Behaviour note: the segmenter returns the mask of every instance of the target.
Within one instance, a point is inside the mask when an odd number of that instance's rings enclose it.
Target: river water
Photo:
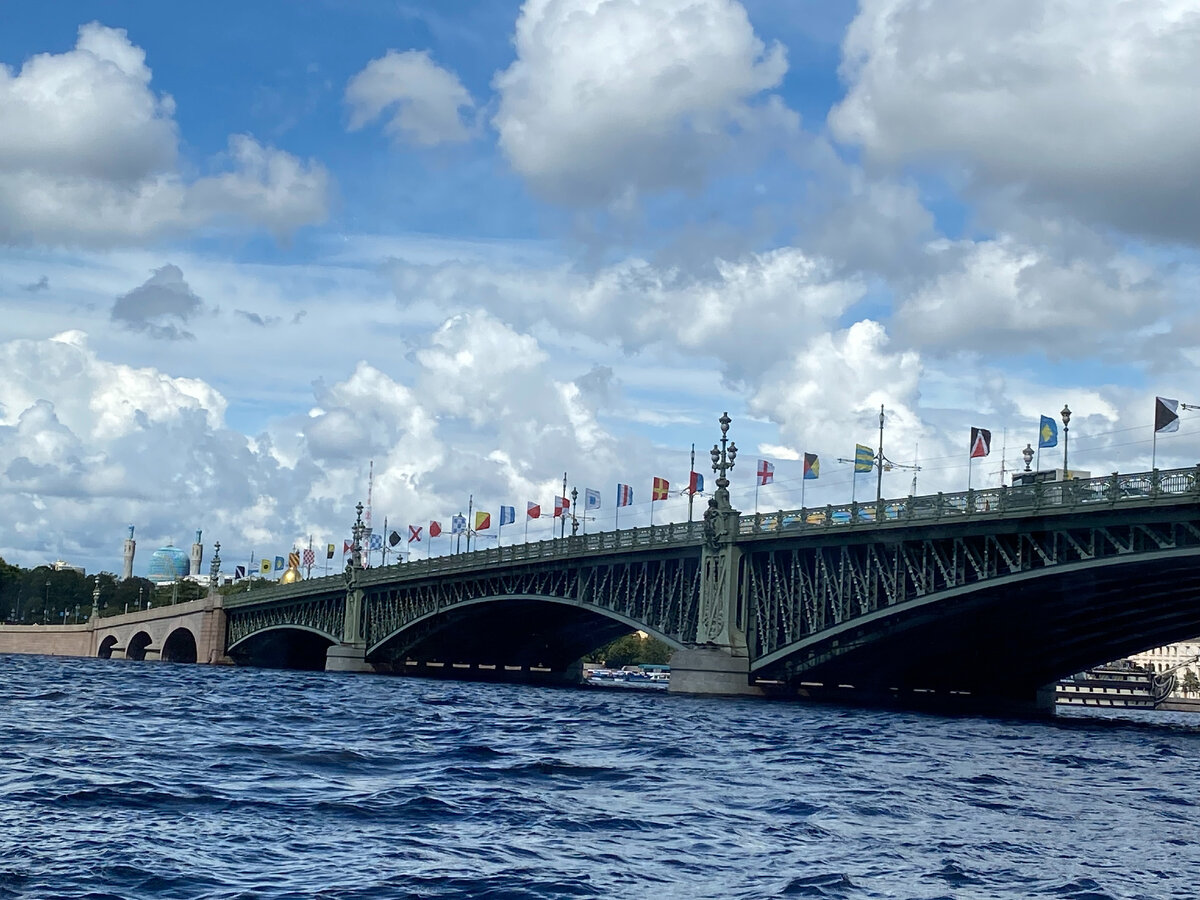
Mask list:
[[[1200,719],[1177,713],[1066,712],[1052,722],[963,717],[584,688],[560,689],[114,661],[0,656],[0,900],[67,898],[325,898],[763,898],[1196,898],[1200,868]]]

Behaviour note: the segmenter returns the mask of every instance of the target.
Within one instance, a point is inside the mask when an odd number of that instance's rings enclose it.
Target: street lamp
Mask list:
[[[577,500],[578,494],[577,487],[573,487],[571,492],[572,528],[572,535],[574,538],[577,534],[579,525]]]
[[[1068,456],[1069,436],[1069,423],[1071,416],[1071,411],[1065,403],[1060,415],[1064,426],[1064,451],[1063,474],[1064,480],[1069,478]]]
[[[1025,465],[1025,472],[1031,472],[1031,463],[1036,452],[1031,448],[1031,443],[1027,443],[1027,447],[1022,450],[1021,453],[1024,459]]]
[[[725,411],[719,421],[721,429],[720,447],[715,443],[711,451],[712,470],[719,475],[716,481],[717,488],[714,498],[720,511],[727,511],[732,508],[728,491],[729,481],[726,473],[734,467],[737,453],[736,444],[726,438],[731,419]]]

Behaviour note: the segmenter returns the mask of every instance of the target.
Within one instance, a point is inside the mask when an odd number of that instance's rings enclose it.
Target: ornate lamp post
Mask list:
[[[571,515],[572,535],[574,538],[577,534],[579,525],[577,501],[578,493],[577,487],[573,487],[571,491]]]
[[[210,566],[210,594],[216,593],[219,582],[219,575],[221,562],[219,554],[220,548],[220,541],[214,542],[214,554]]]
[[[1063,479],[1069,478],[1068,456],[1069,436],[1069,423],[1071,416],[1071,411],[1065,403],[1060,415],[1063,423],[1064,445]]]
[[[97,575],[95,579],[94,588],[92,594],[92,603],[91,618],[95,619],[100,617],[100,589],[99,576]]]
[[[1031,448],[1031,443],[1027,443],[1027,447],[1022,450],[1021,453],[1024,459],[1025,465],[1025,472],[1031,472],[1031,463],[1036,452]]]
[[[719,475],[716,481],[717,489],[714,496],[719,511],[727,511],[732,509],[728,490],[729,482],[726,473],[734,467],[737,453],[736,444],[727,440],[727,434],[731,420],[726,411],[719,420],[722,435],[719,448],[715,443],[711,451],[712,470]]]
[[[366,527],[362,519],[363,505],[361,501],[356,506],[357,517],[352,529],[351,565],[356,572],[362,568],[362,537]]]

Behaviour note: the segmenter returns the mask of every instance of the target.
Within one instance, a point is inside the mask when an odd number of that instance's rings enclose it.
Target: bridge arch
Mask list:
[[[150,634],[145,631],[138,631],[128,642],[126,650],[126,658],[134,660],[145,660],[148,650],[152,642],[152,638]]]
[[[111,659],[113,651],[119,641],[116,636],[110,634],[102,640],[97,650],[97,657],[103,659]]]
[[[1068,562],[950,588],[866,613],[806,636],[752,662],[755,675],[791,684],[855,685],[873,689],[913,688],[1024,696],[1063,677],[1101,663],[1200,633],[1200,546]]]
[[[327,648],[339,643],[339,639],[323,630],[298,624],[278,624],[259,629],[241,638],[227,648],[227,654],[236,664],[249,666],[317,671],[325,669]]]
[[[194,634],[187,628],[179,627],[172,631],[163,643],[161,658],[164,661],[184,663],[196,663],[198,658],[197,653],[197,645]]]
[[[475,597],[425,613],[373,641],[368,647],[367,658],[377,664],[399,668],[410,658],[456,663],[545,667],[557,671],[564,670],[593,650],[638,629],[678,650],[683,646],[677,639],[614,610],[558,597],[524,593]]]

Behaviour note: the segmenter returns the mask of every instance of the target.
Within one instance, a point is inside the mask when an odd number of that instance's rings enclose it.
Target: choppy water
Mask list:
[[[66,898],[519,898],[1028,898],[1195,898],[1200,867],[1200,719],[1180,714],[1070,714],[1051,722],[958,718],[792,704],[685,698],[627,691],[571,690],[109,661],[0,656],[0,900]]]

